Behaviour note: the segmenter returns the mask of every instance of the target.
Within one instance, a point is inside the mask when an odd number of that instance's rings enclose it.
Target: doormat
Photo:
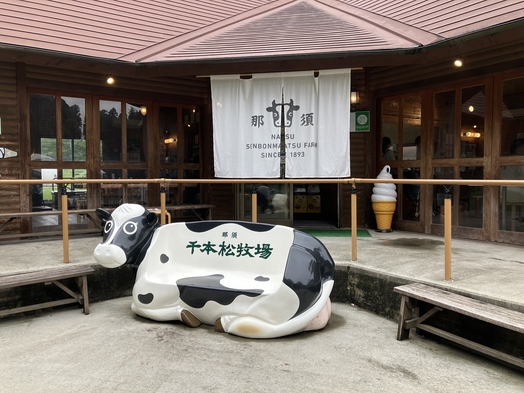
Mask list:
[[[350,229],[297,229],[301,231],[309,234],[316,237],[351,237],[352,233]],[[357,229],[357,237],[372,237],[368,230],[362,229]]]

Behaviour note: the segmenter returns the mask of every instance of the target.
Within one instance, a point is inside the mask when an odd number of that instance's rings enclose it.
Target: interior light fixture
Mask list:
[[[147,113],[147,108],[144,104],[144,106],[141,106],[140,108],[140,112],[144,117]]]
[[[474,112],[474,107],[473,106],[469,106],[468,110],[471,112]]]
[[[481,137],[481,133],[479,132],[465,132],[467,133],[463,133],[462,135],[469,138],[479,138]]]
[[[463,60],[459,58],[456,58],[453,63],[455,67],[462,67],[463,65]]]
[[[115,81],[113,77],[111,76],[109,76],[106,81],[108,85],[109,83],[110,85],[114,84]]]
[[[176,138],[171,136],[169,130],[166,129],[164,132],[164,144],[168,145],[169,144],[174,143],[178,140]]]

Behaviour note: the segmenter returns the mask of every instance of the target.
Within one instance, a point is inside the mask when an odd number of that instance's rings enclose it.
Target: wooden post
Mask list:
[[[449,190],[447,190],[444,202],[444,226],[445,248],[445,281],[452,281],[452,269],[451,250],[452,228],[452,219],[451,196]]]
[[[166,188],[164,184],[161,185],[160,194],[160,205],[161,209],[160,220],[161,225],[165,225],[166,223]]]
[[[62,224],[63,246],[63,263],[70,263],[69,256],[69,244],[68,221],[68,210],[67,189],[65,184],[62,187],[61,199],[62,209]]]
[[[256,187],[253,186],[252,191],[252,222],[257,222],[257,198]]]
[[[357,259],[357,202],[357,191],[354,183],[351,192],[351,226],[352,248],[352,261],[356,261]]]

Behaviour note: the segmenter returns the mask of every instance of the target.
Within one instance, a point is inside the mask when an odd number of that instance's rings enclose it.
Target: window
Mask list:
[[[62,120],[62,153],[63,161],[67,161],[86,162],[87,157],[86,152],[85,99],[81,98],[62,97],[61,104],[62,108],[62,112],[61,116]]]
[[[501,152],[501,156],[517,156],[518,144],[517,140],[524,139],[524,77],[512,79],[503,81],[502,113]]]
[[[67,187],[69,209],[101,207],[113,208],[125,202],[157,206],[159,202],[156,185],[149,189],[147,184],[131,183],[109,183],[101,186],[82,183],[81,179],[89,177],[108,179],[144,179],[150,177],[185,179],[201,178],[201,131],[200,108],[188,105],[168,105],[160,106],[150,101],[146,102],[134,99],[99,98],[90,96],[76,97],[70,95],[29,93],[30,121],[31,175],[38,179],[72,179]],[[42,186],[35,185],[32,192],[33,209],[58,209],[61,202],[60,194],[61,188],[51,184]],[[172,184],[169,188],[168,204],[200,203],[200,185],[188,183],[180,186]],[[87,206],[89,200],[95,206]]]
[[[159,177],[177,179],[181,178],[190,179],[199,179],[201,174],[200,119],[200,112],[199,108],[176,106],[160,106],[158,122],[159,126],[158,133],[158,160],[160,164]],[[168,204],[178,204],[182,203],[191,204],[200,203],[200,185],[187,183],[181,186],[169,185],[166,190],[166,199]]]
[[[402,99],[402,152],[401,156],[403,160],[416,160],[420,159],[421,124],[421,101],[420,96],[416,96]]]
[[[524,180],[524,77],[503,80],[501,124],[501,156],[508,156],[500,167],[500,178],[506,180]],[[518,186],[505,186],[500,188],[500,203],[499,226],[501,230],[516,232],[524,232],[524,187]]]
[[[433,114],[434,113],[433,139],[434,147],[434,159],[454,158],[455,114],[455,90],[437,93],[434,96]]]
[[[122,161],[122,103],[118,101],[106,101],[100,100],[100,110],[99,114],[100,118],[100,139],[101,161],[104,162],[118,162]]]
[[[100,148],[101,178],[116,179],[147,178],[147,111],[141,111],[147,106],[143,103],[108,100],[99,100]],[[110,208],[115,207],[123,203],[135,203],[147,205],[147,184],[129,184],[103,184],[101,188],[101,206]]]
[[[465,158],[484,157],[485,119],[485,86],[481,85],[461,89],[461,122],[460,139],[461,143],[460,152],[460,158]]]
[[[85,165],[87,158],[86,135],[86,104],[85,98],[43,94],[30,94],[30,129],[31,151],[31,177],[35,179],[73,179],[68,186],[68,194],[84,186],[78,186],[76,180],[87,177]],[[32,185],[32,202],[33,210],[44,210],[59,209],[60,190],[52,184]],[[67,166],[72,163],[78,163],[72,168]],[[76,208],[76,204],[70,208]]]
[[[381,108],[382,119],[381,128],[381,140],[380,153],[381,159],[385,161],[396,160],[398,157],[398,153],[397,146],[398,148],[399,122],[399,100],[387,100],[382,103]]]
[[[420,168],[418,164],[421,157],[422,108],[420,95],[409,95],[411,96],[385,99],[381,104],[381,116],[380,165],[379,170],[385,165],[390,165],[393,178],[399,178],[420,179]],[[420,221],[420,185],[404,185],[397,188],[397,209],[394,215],[404,221]]]

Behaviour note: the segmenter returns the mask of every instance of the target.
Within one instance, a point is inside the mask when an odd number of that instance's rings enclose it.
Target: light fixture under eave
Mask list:
[[[140,108],[140,112],[144,117],[147,113],[147,107],[145,106],[141,106]]]
[[[355,110],[358,105],[360,100],[359,93],[358,91],[351,91],[350,94],[350,100],[351,108]]]
[[[113,77],[111,76],[109,76],[106,81],[108,85],[109,83],[110,85],[114,84],[115,81]]]
[[[463,65],[463,60],[459,58],[456,58],[453,63],[455,67],[462,67]]]

